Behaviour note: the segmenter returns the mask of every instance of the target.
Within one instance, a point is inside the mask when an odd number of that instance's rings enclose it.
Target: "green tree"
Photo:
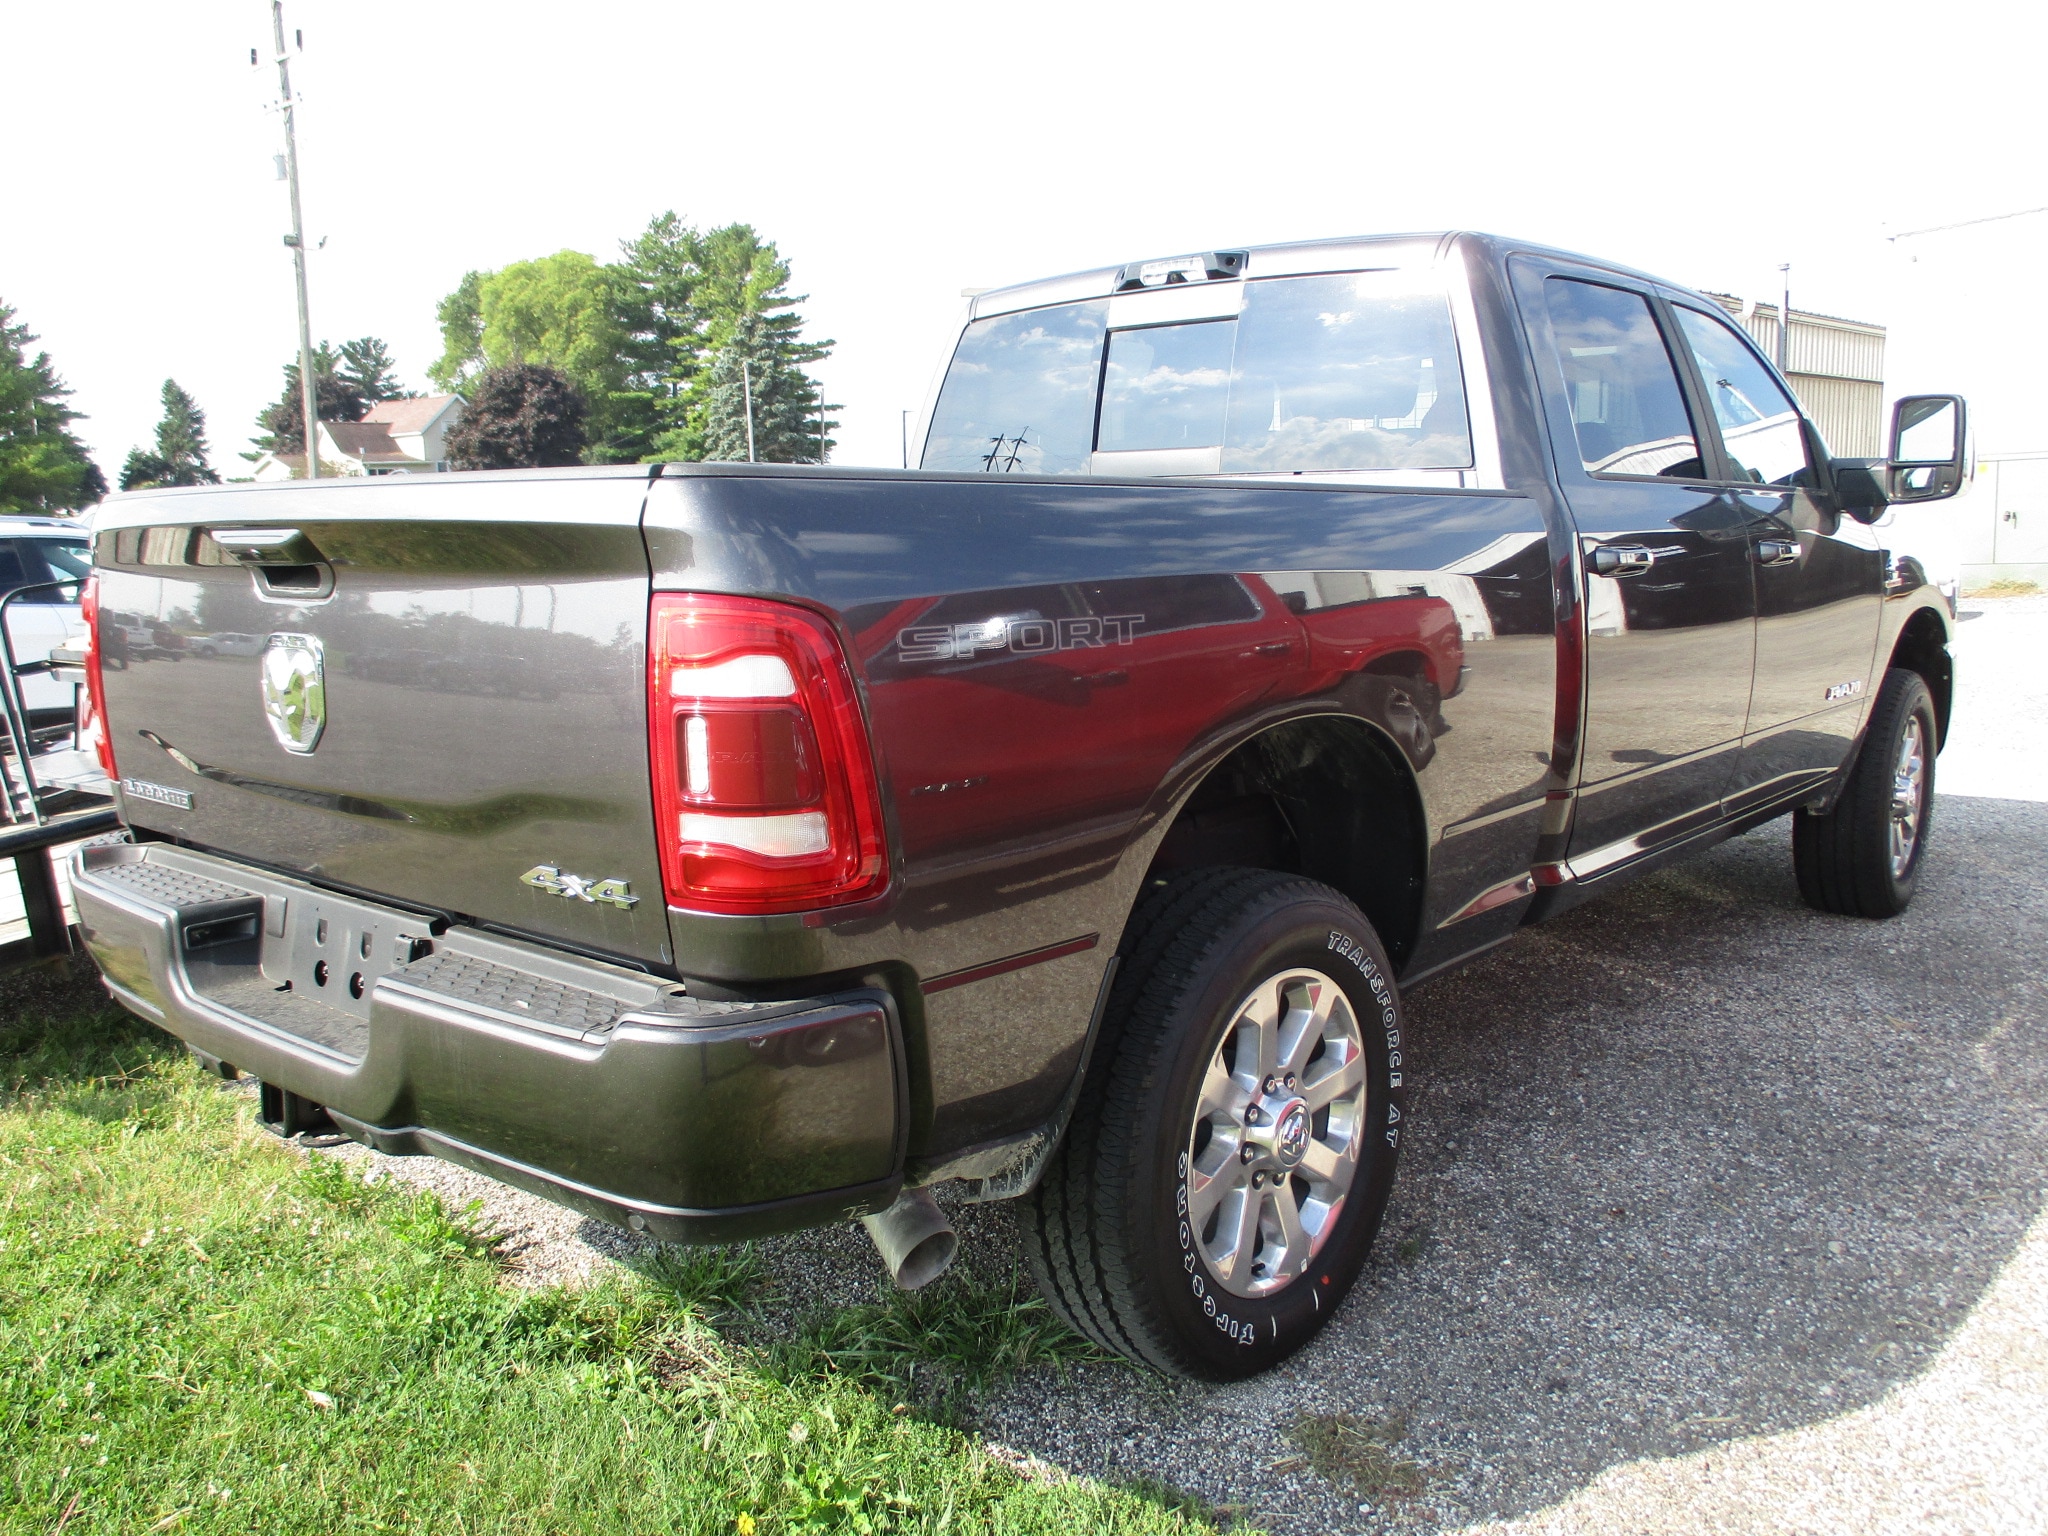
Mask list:
[[[38,339],[5,303],[0,303],[0,513],[57,513],[76,510],[102,499],[107,489],[104,476],[70,428],[82,415],[64,403],[72,392],[55,372],[47,352],[28,350]]]
[[[670,210],[655,217],[638,237],[621,243],[622,260],[615,268],[621,280],[622,317],[630,338],[629,357],[636,387],[648,395],[654,435],[669,433],[687,425],[690,387],[700,366],[704,325],[693,300],[701,275],[702,235]]]
[[[588,445],[586,428],[587,403],[568,375],[560,369],[536,363],[514,363],[488,369],[472,380],[461,422],[447,435],[446,447],[451,463],[460,470],[562,466],[582,462]]]
[[[373,404],[386,400],[406,398],[411,394],[395,378],[396,365],[385,342],[373,335],[341,343],[335,374],[340,381],[353,387],[364,400]]]
[[[753,385],[755,457],[762,462],[821,463],[832,445],[832,404],[821,405],[821,388],[806,370],[831,354],[832,341],[805,341],[798,306],[805,297],[788,294],[789,268],[772,241],[763,241],[751,225],[732,224],[690,237],[695,266],[690,305],[697,324],[691,343],[693,358],[671,426],[654,441],[649,458],[744,458],[746,415],[741,360]]]
[[[628,319],[633,302],[618,272],[583,253],[565,250],[552,256],[514,264],[487,276],[481,286],[482,352],[491,368],[517,363],[541,363],[561,370],[576,386],[588,404],[589,459],[593,462],[634,461],[646,447],[652,425],[650,397],[634,377],[633,338]]]
[[[593,462],[633,461],[641,456],[655,427],[651,398],[636,364],[645,345],[638,339],[640,297],[630,280],[584,253],[566,250],[547,257],[515,263],[495,272],[470,272],[437,308],[445,349],[428,374],[439,387],[468,394],[471,383],[483,370],[521,363],[545,364],[566,374],[587,402],[588,458]]]
[[[263,431],[253,439],[259,452],[244,457],[254,459],[264,450],[281,456],[305,451],[305,429],[297,360],[285,364],[283,388],[279,398],[259,414],[258,425]],[[357,387],[340,374],[341,353],[324,341],[314,351],[316,407],[320,421],[354,422],[362,419],[370,406]]]
[[[744,407],[742,386],[718,381],[758,373],[762,385],[755,418],[757,457],[782,462],[818,462],[835,426],[828,404],[821,450],[817,387],[805,370],[828,355],[833,343],[804,341],[798,296],[788,294],[789,268],[773,245],[744,223],[699,232],[671,211],[655,216],[638,236],[620,243],[621,260],[609,266],[574,250],[488,272],[469,272],[437,308],[444,350],[428,374],[438,387],[465,392],[482,369],[535,361],[557,367],[575,383],[588,402],[589,461],[705,457],[711,438],[743,455]]]
[[[131,449],[120,475],[120,487],[123,491],[164,486],[187,486],[219,483],[218,474],[208,465],[205,416],[192,397],[172,380],[165,380],[162,391],[163,416],[155,432],[155,450]]]
[[[829,443],[830,417],[821,422],[819,387],[787,359],[768,331],[765,316],[744,315],[701,373],[694,414],[682,438],[702,459],[819,464]]]
[[[429,381],[446,393],[465,393],[468,382],[484,369],[481,287],[489,274],[473,270],[464,274],[456,289],[439,302],[436,313],[443,339],[443,354],[428,370]]]

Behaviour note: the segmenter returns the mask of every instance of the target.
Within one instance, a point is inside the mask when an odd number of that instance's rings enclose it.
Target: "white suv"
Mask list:
[[[66,584],[58,590],[31,593],[6,604],[5,628],[17,664],[47,658],[53,647],[84,631],[78,594],[91,565],[90,528],[79,522],[55,517],[0,517],[0,599],[25,587],[54,582]],[[58,724],[71,716],[74,706],[74,685],[45,673],[19,678],[20,695],[34,725]]]

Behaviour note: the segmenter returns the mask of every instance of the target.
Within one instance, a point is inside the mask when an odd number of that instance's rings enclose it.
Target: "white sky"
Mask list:
[[[1891,391],[1957,387],[1973,396],[1980,451],[2048,449],[2046,214],[1888,245],[1885,233],[2046,205],[2039,13],[2019,4],[1609,3],[1289,3],[749,5],[293,0],[285,15],[307,44],[293,59],[309,237],[329,239],[311,268],[315,339],[383,335],[414,388],[439,348],[433,306],[464,272],[573,247],[601,257],[668,207],[699,224],[751,221],[791,259],[812,335],[838,340],[825,383],[844,408],[837,463],[896,463],[899,410],[919,405],[960,312],[959,291],[1160,254],[1341,234],[1462,227],[1516,234],[1625,261],[1695,286],[1775,299],[1778,262],[1793,261],[1794,305],[1889,324]],[[175,376],[208,410],[216,463],[230,471],[296,347],[284,186],[271,178],[281,138],[264,0],[13,4],[0,6],[0,143],[6,143],[0,293],[40,335],[89,418],[80,428],[110,477],[154,428],[162,379]]]

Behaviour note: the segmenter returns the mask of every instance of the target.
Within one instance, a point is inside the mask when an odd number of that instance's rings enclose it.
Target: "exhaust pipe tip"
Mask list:
[[[932,1196],[924,1189],[904,1189],[888,1209],[860,1220],[878,1250],[893,1283],[902,1290],[916,1291],[942,1276],[952,1265],[959,1245],[955,1230]]]

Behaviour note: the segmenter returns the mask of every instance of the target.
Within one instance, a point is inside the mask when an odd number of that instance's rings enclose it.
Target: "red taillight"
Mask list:
[[[118,778],[107,720],[98,628],[99,608],[98,576],[96,572],[88,575],[81,592],[80,610],[85,629],[86,682],[87,706],[80,723],[78,746],[83,747],[90,741],[103,771],[110,781]]]
[[[801,607],[759,599],[709,594],[656,594],[650,610],[650,746],[665,889],[671,905],[721,913],[760,914],[842,905],[877,894],[887,883],[887,861],[878,787],[859,701],[837,636],[821,618]]]

